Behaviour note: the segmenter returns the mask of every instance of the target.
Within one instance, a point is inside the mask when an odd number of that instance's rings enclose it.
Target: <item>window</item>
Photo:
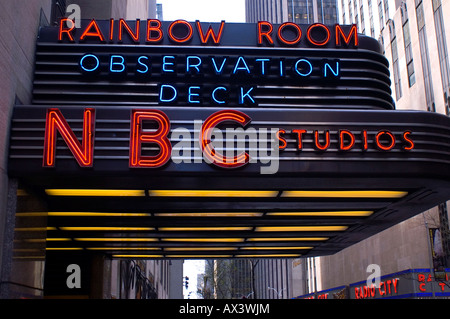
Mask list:
[[[66,9],[67,5],[66,4],[66,0],[52,0],[51,13],[51,23],[56,26],[59,22],[60,18],[64,17],[66,13]]]
[[[300,24],[308,24],[313,22],[313,0],[309,0],[301,1],[295,0],[297,1],[288,1],[288,9],[290,20],[295,23]]]
[[[341,2],[342,8],[342,13],[343,21],[342,19],[343,23],[343,24],[347,24],[346,18],[344,1]]]
[[[425,30],[425,23],[424,16],[423,5],[421,0],[416,0],[416,15],[418,28],[419,38],[419,42],[423,72],[424,80],[425,91],[427,106],[427,110],[435,112],[435,106],[434,95],[431,76],[428,47],[427,44],[427,36]]]
[[[404,43],[405,51],[405,57],[407,66],[408,78],[409,88],[415,84],[415,76],[413,60],[413,56],[411,42],[409,23],[407,8],[406,3],[402,3],[401,11],[402,23],[402,27]]]
[[[365,24],[364,15],[365,17],[364,12],[363,3],[361,0],[360,7],[360,15],[361,21],[362,33],[366,34],[365,33]]]
[[[383,9],[382,0],[379,0],[378,5],[379,21],[380,25],[380,29],[383,29],[384,27],[384,18]]]
[[[402,91],[400,75],[399,68],[398,52],[396,35],[395,32],[395,26],[393,20],[389,20],[389,29],[391,44],[391,50],[393,65],[393,71],[395,90],[396,96],[396,100],[399,100],[402,96]]]
[[[334,24],[338,22],[337,15],[337,1],[335,0],[317,0],[317,4],[319,20],[320,22],[320,17],[322,17],[322,23],[327,24]]]
[[[384,0],[384,7],[386,19],[390,18],[389,17],[389,8],[388,1],[390,0]]]
[[[369,15],[370,33],[371,37],[375,37],[375,32],[373,16],[372,1],[373,0],[368,0],[368,7]]]
[[[450,90],[450,73],[448,52],[447,48],[445,32],[444,20],[442,12],[441,0],[433,0],[432,2],[433,6],[436,37],[438,47],[438,51],[442,83],[444,95],[444,101],[446,106],[447,114],[449,107],[448,102],[448,97]]]

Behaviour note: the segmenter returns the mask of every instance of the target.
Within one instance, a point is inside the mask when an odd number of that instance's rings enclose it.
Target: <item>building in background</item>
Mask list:
[[[163,15],[163,4],[161,3],[156,3],[156,19],[161,20],[159,21],[163,21],[164,20]]]
[[[251,0],[246,0],[246,21],[249,22],[268,21],[274,23],[281,23],[289,21],[299,24],[309,24],[317,22],[327,24],[333,24],[337,22],[337,0]]]
[[[253,260],[255,279],[255,293],[257,299],[288,299],[292,298],[293,289],[292,285],[293,281],[292,274],[292,259],[284,259],[273,258],[269,259],[265,259]]]
[[[246,22],[268,21],[275,24],[290,21],[300,24],[319,22],[326,24],[356,24],[359,32],[377,39],[381,43],[389,63],[393,97],[398,110],[425,110],[449,115],[450,88],[450,71],[448,55],[448,46],[450,30],[450,23],[446,23],[444,18],[450,14],[450,2],[438,0],[429,1],[415,0],[347,0],[327,1],[305,0],[300,1],[278,0],[246,0]],[[368,265],[375,264],[380,266],[381,274],[386,276],[401,271],[426,268],[441,271],[449,267],[449,232],[447,202],[438,206],[354,245],[332,256],[292,260],[292,292],[294,297],[313,293],[321,290],[344,286],[368,278]]]
[[[238,259],[207,260],[206,265],[205,272],[199,281],[200,285],[199,290],[204,299],[288,299],[293,297],[293,279],[292,272],[294,260],[290,259],[268,258],[256,259],[252,258]]]
[[[252,298],[253,292],[253,283],[254,278],[252,274],[252,261],[245,259],[227,259],[211,260],[213,259],[205,261],[205,272],[201,277],[199,281],[199,288],[200,294],[203,299],[237,299]]]
[[[392,95],[395,101],[397,110],[418,110],[436,112],[449,115],[449,73],[448,46],[450,30],[450,23],[446,23],[443,17],[450,15],[450,5],[448,1],[435,0],[431,1],[413,0],[400,1],[388,0],[338,0],[339,24],[356,24],[360,33],[376,38],[381,43],[390,68]],[[297,282],[302,284],[295,286],[294,295],[300,295],[350,284],[359,281],[364,281],[372,273],[367,270],[371,264],[379,265],[382,277],[404,271],[413,273],[417,269],[431,269],[432,276],[438,277],[450,267],[449,232],[447,202],[438,206],[371,237],[332,256],[316,258],[318,268],[296,267],[302,270],[296,272]],[[318,285],[312,286],[304,283],[310,282],[312,278],[320,278]],[[410,295],[417,294],[411,290]]]

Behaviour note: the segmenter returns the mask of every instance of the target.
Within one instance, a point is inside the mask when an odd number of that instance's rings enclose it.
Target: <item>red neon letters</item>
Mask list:
[[[52,108],[47,110],[44,144],[43,165],[45,167],[53,167],[55,163],[57,134],[56,131],[58,130],[78,163],[80,167],[91,167],[93,164],[94,129],[95,121],[95,110],[91,108],[84,109],[84,114],[82,140],[81,145],[59,109]]]
[[[58,40],[61,41],[63,40],[63,35],[66,34],[70,42],[74,42],[75,41],[73,37],[72,32],[75,28],[75,24],[74,21],[68,18],[62,18],[60,21],[58,37]],[[66,25],[69,24],[71,25],[67,29]]]
[[[134,32],[132,31],[130,27],[124,19],[120,19],[119,22],[119,41],[122,42],[123,32],[124,27],[130,37],[132,38],[134,42],[139,42],[139,37],[140,21],[138,18],[136,21],[136,27]],[[113,33],[111,32],[110,38]],[[112,26],[111,26],[112,28],[114,27]]]
[[[371,146],[380,151],[390,151],[395,147],[405,151],[412,151],[415,147],[411,131],[394,134],[387,130],[382,130],[376,133],[369,133],[365,130],[357,134],[345,128],[334,133],[328,130],[317,130],[293,129],[289,131],[280,128],[276,135],[279,141],[278,147],[282,152],[294,139],[296,148],[300,151],[306,148],[312,148],[322,152],[336,150],[344,152],[357,151],[365,151]],[[129,162],[129,167],[136,168],[157,168],[166,164],[171,159],[172,145],[169,136],[171,123],[168,117],[164,112],[153,109],[135,109],[131,111]],[[57,136],[58,131],[80,167],[92,167],[94,159],[95,109],[89,108],[84,109],[81,143],[77,138],[59,109],[55,108],[48,108],[46,118],[44,144],[43,167],[55,167]],[[226,122],[232,122],[244,127],[251,123],[251,118],[245,113],[234,110],[222,110],[211,115],[204,121],[199,134],[199,141],[204,158],[211,164],[224,168],[237,168],[245,165],[251,161],[248,153],[243,151],[237,155],[226,156],[215,149],[212,144],[213,130],[220,124]],[[158,146],[157,152],[149,153],[143,152],[143,144]]]
[[[335,30],[336,38],[335,36],[336,42],[336,46],[341,46],[341,38],[343,38],[345,43],[348,45],[350,44],[352,37],[354,40],[354,45],[356,48],[359,44],[358,36],[357,31],[357,26],[353,24],[347,36],[345,34],[340,25],[336,24],[335,26]]]
[[[99,27],[95,19],[93,19],[86,28],[80,37],[80,41],[83,41],[87,38],[85,37],[90,37],[99,38],[97,39],[101,42],[105,42],[105,40],[104,36]],[[61,38],[62,36],[60,35],[59,37]],[[93,31],[90,30],[93,29]]]
[[[172,147],[168,135],[170,128],[170,122],[166,114],[157,110],[132,110],[131,119],[130,149],[129,166],[132,167],[152,167],[154,168],[162,166],[169,161]],[[141,153],[142,147],[142,143],[156,144],[160,149],[159,154],[151,156],[143,156]],[[154,132],[144,132],[143,127],[144,121],[152,121],[157,123],[159,128]]]
[[[286,22],[281,25],[278,29],[277,35],[278,39],[278,40],[287,45],[293,45],[297,44],[300,40],[302,35],[302,31],[300,27],[296,24],[291,22]],[[283,30],[286,28],[290,28],[295,30],[297,34],[295,38],[291,40],[286,39],[283,34]]]
[[[125,19],[119,19],[117,23],[115,19],[110,19],[109,28],[98,24],[93,18],[87,26],[82,28],[78,40],[82,42],[88,39],[105,43],[105,34],[111,43],[116,39],[120,44],[123,40],[124,30],[134,43],[139,44],[141,40],[141,33],[145,40],[145,44],[158,44],[166,36],[175,44],[188,44],[193,37],[196,30],[201,44],[208,44],[219,45],[226,27],[225,21],[221,21],[220,26],[214,30],[213,26],[209,25],[206,30],[200,21],[193,23],[178,19],[172,22],[163,31],[163,23],[157,19],[147,19],[146,27],[141,29],[141,21],[137,18],[132,27]],[[279,44],[285,46],[297,46],[304,37],[309,45],[321,47],[331,44],[339,47],[351,45],[357,47],[359,44],[357,26],[343,27],[337,24],[332,28],[320,23],[315,23],[305,27],[289,21],[278,25],[276,30],[272,23],[265,21],[258,21],[256,31],[256,40],[258,45],[274,46],[274,36]],[[59,25],[58,40],[63,41],[76,42],[76,34],[75,23],[70,18],[62,18]]]
[[[204,44],[208,43],[209,38],[211,38],[214,44],[220,44],[220,42],[222,35],[225,23],[225,21],[221,21],[221,24],[217,36],[214,32],[214,31],[210,25],[207,30],[206,34],[204,34],[200,21],[196,21],[197,28],[202,44]]]
[[[404,151],[410,151],[416,147],[411,137],[412,131],[404,131],[400,136],[396,136],[392,133],[386,130],[380,131],[370,137],[366,129],[357,134],[349,130],[345,129],[340,130],[336,133],[332,133],[327,130],[322,131],[316,130],[309,131],[302,129],[294,129],[289,132],[283,129],[277,131],[277,137],[279,141],[279,149],[284,150],[288,145],[287,139],[289,136],[297,141],[297,150],[302,150],[304,147],[304,139],[312,140],[312,147],[319,151],[325,151],[329,149],[335,148],[340,151],[348,151],[355,150],[358,148],[363,151],[368,150],[370,141],[379,151],[389,151],[393,149],[398,142],[400,142]],[[332,143],[333,140],[337,140],[337,145]]]
[[[261,21],[257,23],[258,27],[258,45],[262,45],[264,40],[268,41],[269,46],[274,44],[274,43],[272,39],[271,34],[273,30],[273,25],[269,22],[265,21]]]
[[[355,298],[358,299],[376,298],[389,296],[397,294],[398,290],[399,278],[390,279],[385,281],[380,282],[379,286],[377,287],[374,285],[370,286],[356,287],[354,288]]]
[[[159,20],[153,19],[149,19],[147,23],[147,33],[146,42],[151,43],[156,43],[160,42],[163,38],[163,32],[161,28],[161,23]],[[151,36],[155,33],[158,35],[155,37]]]
[[[219,124],[226,121],[231,121],[239,123],[244,127],[251,121],[251,118],[246,114],[239,111],[231,110],[223,110],[215,113],[206,119],[202,127],[199,141],[204,155],[210,162],[220,167],[227,168],[235,168],[240,167],[248,163],[250,159],[249,153],[243,152],[233,158],[227,157],[219,153],[212,147],[211,142],[212,130]]]
[[[327,44],[329,42],[330,38],[330,31],[326,25],[319,23],[315,23],[308,27],[307,32],[307,38],[310,43],[316,46],[323,46]],[[312,35],[313,31],[318,28],[319,28],[325,31],[325,37],[322,39],[317,39]]]
[[[330,30],[326,25],[319,23],[314,23],[307,28],[306,33],[306,38],[311,45],[321,47],[329,44],[332,38],[332,31],[334,32],[335,46],[337,47],[341,47],[343,41],[347,46],[353,44],[356,48],[359,44],[357,29],[357,25],[352,25],[347,34],[340,25],[336,24],[334,30]],[[283,45],[290,46],[295,46],[301,41],[302,35],[302,30],[300,26],[291,22],[286,22],[279,26],[276,33],[278,41]],[[274,26],[269,22],[265,21],[260,21],[257,25],[257,39],[258,45],[274,45],[274,41],[272,37],[272,34],[274,30]],[[294,30],[295,36],[293,39],[287,39],[284,33],[288,29]]]

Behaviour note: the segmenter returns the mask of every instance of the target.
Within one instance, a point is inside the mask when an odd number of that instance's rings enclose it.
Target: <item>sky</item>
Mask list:
[[[194,21],[198,20],[202,22],[219,22],[223,20],[227,22],[245,22],[245,0],[165,0],[157,0],[157,3],[161,3],[163,6],[163,20],[172,21],[179,19],[190,21]]]
[[[202,22],[219,22],[223,20],[227,22],[245,22],[245,0],[162,0],[157,0],[157,3],[162,3],[163,7],[163,20],[172,21],[179,19],[190,21],[194,21],[198,20]],[[189,276],[189,283],[187,291],[183,286],[183,295],[186,300],[188,295],[191,290],[190,299],[197,299],[197,275],[204,272],[204,260],[185,260],[183,267],[183,276]]]

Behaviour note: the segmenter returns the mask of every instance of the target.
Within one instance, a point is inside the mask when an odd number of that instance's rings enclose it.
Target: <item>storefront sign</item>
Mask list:
[[[150,45],[161,44],[166,37],[174,44],[181,45],[190,43],[195,35],[202,45],[222,45],[222,35],[228,26],[223,20],[215,30],[211,25],[206,26],[199,21],[192,23],[182,20],[176,20],[163,27],[161,20],[149,19],[145,22],[138,19],[132,22],[121,19],[111,19],[108,26],[100,26],[94,18],[85,26],[81,30],[77,30],[73,21],[68,18],[62,18],[59,24],[58,40],[62,42],[81,43],[87,40],[94,40],[100,43],[110,44],[115,43],[123,43],[126,36],[132,43]],[[256,26],[255,34],[258,45],[265,46],[274,46],[276,43],[281,46],[299,46],[301,41],[307,41],[308,45],[315,47],[323,47],[331,44],[336,47],[349,46],[357,47],[359,43],[356,25],[352,25],[350,29],[346,30],[339,24],[330,27],[320,23],[315,23],[307,26],[286,22],[274,28],[272,23],[265,21],[259,21]]]
[[[358,282],[345,286],[324,290],[309,294],[297,297],[297,299],[391,299],[410,299],[433,298],[448,298],[450,295],[450,269],[446,269],[442,272],[430,273],[430,269],[411,269],[383,276],[380,279],[379,285],[367,285],[366,281]]]
[[[399,150],[406,151],[412,150],[414,146],[410,131],[401,132],[397,137],[389,130],[383,129],[373,133],[369,133],[365,130],[357,132],[346,129],[339,129],[336,133],[332,133],[328,130],[309,130],[296,128],[291,130],[277,129],[276,133],[278,148],[283,151],[288,146],[287,137],[295,138],[295,147],[300,152],[303,148],[304,140],[308,136],[312,136],[314,148],[318,151],[326,151],[331,148],[344,152],[359,150],[366,151],[370,148],[385,151]],[[172,143],[169,138],[171,122],[164,112],[154,109],[131,109],[129,166],[153,168],[161,167],[169,161],[172,154]],[[47,112],[44,144],[43,167],[53,167],[55,164],[57,132],[61,135],[80,167],[92,167],[94,163],[95,117],[95,108],[88,108],[84,110],[81,144],[58,108],[49,108]],[[214,113],[204,120],[198,135],[197,139],[204,157],[216,166],[228,168],[238,168],[250,162],[250,155],[246,152],[242,152],[238,155],[231,158],[219,153],[213,146],[212,139],[213,130],[222,122],[232,122],[244,128],[251,124],[251,118],[245,113],[234,110],[222,110]],[[160,149],[157,155],[150,156],[142,156],[141,148],[144,143],[156,146]],[[156,130],[149,132],[143,132],[144,122],[154,122]]]
[[[120,85],[119,91],[126,95],[129,88],[142,86],[151,92],[152,99],[139,108],[137,103],[121,121],[128,121],[128,168],[161,168],[171,160],[173,149],[187,142],[173,139],[173,118],[163,109],[177,106],[191,110],[190,118],[201,123],[198,129],[176,126],[192,133],[188,142],[195,140],[201,156],[207,163],[222,168],[240,168],[261,157],[260,135],[256,135],[257,146],[248,148],[244,142],[239,151],[235,144],[219,150],[212,132],[228,124],[228,129],[241,130],[248,135],[255,130],[254,121],[246,108],[268,109],[266,92],[271,89],[300,93],[300,88],[325,88],[313,94],[327,94],[328,89],[337,94],[343,91],[338,87],[358,84],[347,78],[353,64],[348,60],[347,50],[373,49],[374,44],[358,34],[356,25],[344,26],[339,25],[327,26],[322,24],[300,25],[289,22],[278,25],[263,21],[253,24],[237,25],[223,22],[210,24],[180,20],[168,22],[153,19],[129,21],[112,19],[108,21],[82,21],[81,28],[75,28],[75,24],[67,18],[62,18],[58,27],[46,30],[39,39],[43,46],[52,42],[69,62],[52,62],[52,66],[70,65],[78,86],[84,86],[77,96],[90,95],[92,90],[107,83]],[[303,119],[297,118],[297,125],[285,125],[282,121],[263,126],[270,134],[270,145],[261,147],[272,151],[271,160],[279,160],[281,155],[293,149],[300,154],[312,148],[318,158],[325,153],[338,151],[338,155],[372,152],[407,152],[415,149],[415,132],[408,127],[392,129],[382,125],[375,129],[349,124],[315,127],[301,124]],[[65,107],[54,103],[52,107],[46,109],[42,164],[43,168],[54,168],[58,161],[57,142],[59,135],[80,168],[90,168],[97,164],[96,157],[101,147],[98,141],[98,110],[95,105],[84,106],[82,117],[74,120],[83,122],[82,127],[75,129],[65,113]],[[377,53],[370,53],[363,64],[382,73],[386,67]],[[215,107],[214,111],[199,116],[200,107]],[[143,149],[156,148],[152,155],[144,154]],[[383,108],[390,108],[391,97],[387,97]],[[291,100],[302,103],[302,97],[294,96]],[[38,58],[47,57],[46,52],[38,52]],[[130,92],[129,102],[133,103],[135,94]],[[286,94],[281,100],[289,106]],[[324,103],[328,103],[334,98],[331,94]],[[321,49],[331,53],[320,56]],[[374,64],[370,59],[381,60]],[[381,94],[377,92],[377,104]],[[75,52],[66,52],[67,47]],[[71,67],[75,61],[77,68]],[[37,70],[38,83],[40,71]]]
[[[394,298],[437,298],[450,296],[449,275],[449,270],[439,273],[431,273],[429,269],[413,269],[385,276],[382,276],[379,286],[368,286],[360,283],[350,284],[350,294],[352,299],[371,299]]]

